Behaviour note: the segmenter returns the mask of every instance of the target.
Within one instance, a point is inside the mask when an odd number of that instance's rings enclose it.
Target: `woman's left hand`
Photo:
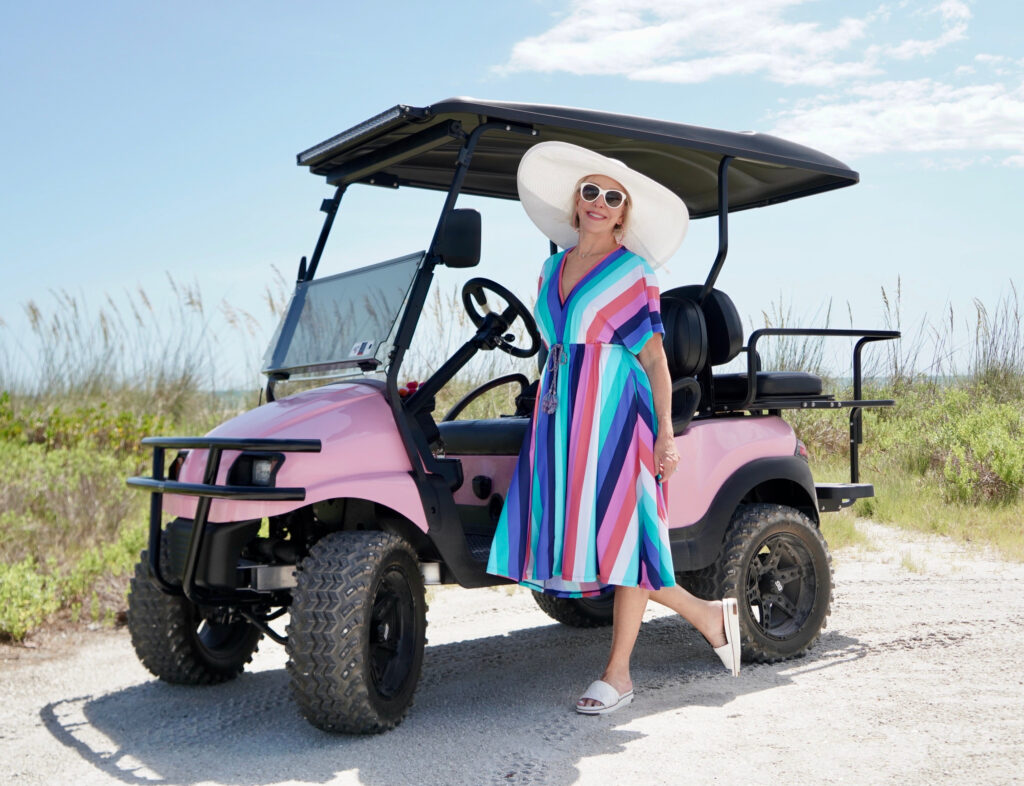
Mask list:
[[[656,472],[661,475],[661,483],[666,482],[675,471],[680,460],[680,456],[676,448],[675,441],[670,432],[663,432],[656,440],[654,448],[654,460]]]

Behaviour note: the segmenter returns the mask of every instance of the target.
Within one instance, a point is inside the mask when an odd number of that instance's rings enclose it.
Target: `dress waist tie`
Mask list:
[[[548,369],[551,373],[548,389],[542,399],[542,410],[547,414],[552,414],[556,411],[558,402],[557,391],[558,374],[560,366],[568,362],[568,357],[562,344],[556,343],[551,346],[547,363]]]

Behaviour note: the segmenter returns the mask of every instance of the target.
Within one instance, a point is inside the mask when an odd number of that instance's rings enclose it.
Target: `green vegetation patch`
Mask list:
[[[138,457],[122,457],[83,445],[57,450],[47,450],[43,445],[0,442],[0,556],[0,560],[11,564],[33,556],[39,563],[55,558],[61,565],[85,549],[112,541],[126,520],[139,516],[145,508],[145,498],[125,485],[125,478],[141,469]]]
[[[128,411],[115,411],[102,404],[77,406],[66,411],[38,403],[16,408],[8,394],[0,394],[0,639],[20,640],[54,613],[66,609],[75,620],[84,614],[93,621],[111,620],[124,606],[125,578],[144,544],[146,498],[126,487],[125,478],[140,471],[146,464],[139,442],[151,430],[170,428],[159,419]]]
[[[858,501],[853,508],[855,515],[919,531],[952,537],[962,542],[993,546],[1006,558],[1024,562],[1024,399],[1005,398],[1015,389],[1010,384],[990,387],[967,380],[943,386],[925,381],[900,387],[894,408],[864,412],[865,443],[861,447],[861,480],[875,485],[875,497]],[[848,413],[794,412],[789,418],[811,452],[813,470],[817,481],[849,481],[846,459],[849,434]],[[878,390],[867,393],[867,397],[893,397],[892,391]],[[835,516],[823,516],[823,523]]]

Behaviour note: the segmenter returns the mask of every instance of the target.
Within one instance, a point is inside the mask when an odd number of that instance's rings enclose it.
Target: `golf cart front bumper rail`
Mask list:
[[[215,484],[224,450],[288,453],[293,452],[321,452],[322,446],[320,439],[245,439],[206,437],[152,437],[141,440],[143,445],[153,448],[152,477],[131,477],[126,480],[128,485],[151,493],[148,551],[148,563],[154,583],[166,594],[183,595],[196,604],[237,600],[242,596],[256,593],[246,590],[236,590],[232,595],[220,598],[196,585],[196,571],[205,538],[211,502],[213,498],[222,499],[272,501],[303,501],[307,491],[300,487],[266,487]],[[181,585],[169,582],[162,572],[160,556],[161,550],[163,494],[176,494],[198,497]],[[204,449],[208,451],[202,484],[187,483],[165,477],[165,455],[167,449],[187,450]]]

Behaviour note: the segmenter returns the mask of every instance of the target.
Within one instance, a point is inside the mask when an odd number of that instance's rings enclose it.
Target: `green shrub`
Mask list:
[[[0,563],[0,639],[19,641],[46,621],[48,617],[61,609],[69,609],[73,621],[79,621],[84,608],[92,621],[111,621],[124,605],[124,578],[129,574],[145,543],[146,528],[141,522],[124,527],[121,533],[111,542],[85,549],[63,568],[52,557],[42,567],[32,555],[14,563]]]
[[[170,427],[165,417],[125,409],[119,410],[109,407],[107,402],[77,406],[66,411],[59,406],[32,405],[20,407],[16,412],[8,392],[0,393],[0,439],[7,442],[42,445],[48,450],[88,446],[102,452],[123,456],[139,453],[143,437],[166,431]]]
[[[108,577],[117,578],[127,576],[131,571],[144,547],[148,529],[140,520],[138,524],[125,526],[117,538],[111,542],[92,547],[84,551],[69,568],[56,576],[54,584],[58,592],[61,607],[71,607],[87,596],[94,594],[97,582]],[[93,613],[100,614],[98,609]]]
[[[11,563],[32,555],[41,562],[52,556],[75,555],[84,549],[112,540],[126,519],[139,516],[146,503],[145,496],[127,487],[125,478],[141,469],[139,459],[129,457],[121,458],[93,447],[78,446],[70,449],[48,450],[43,445],[0,442],[0,536],[0,559]]]
[[[1018,406],[1005,403],[1000,404],[989,401],[965,401],[961,413],[947,423],[941,438],[948,451],[942,469],[947,499],[963,502],[1007,501],[1016,497],[1024,487],[1024,416]],[[962,391],[957,392],[966,400]]]
[[[0,563],[0,638],[8,638],[18,642],[29,632],[40,625],[51,614],[59,608],[59,601],[51,578],[40,571],[34,559],[30,557],[12,564]]]
[[[986,394],[961,387],[948,387],[930,393],[926,390],[908,391],[890,417],[880,418],[868,432],[866,455],[876,456],[880,453],[896,461],[896,468],[921,476],[934,474],[938,478],[945,500],[972,503],[1010,501],[1020,496],[1024,482],[1024,414],[1019,404],[999,402]]]

